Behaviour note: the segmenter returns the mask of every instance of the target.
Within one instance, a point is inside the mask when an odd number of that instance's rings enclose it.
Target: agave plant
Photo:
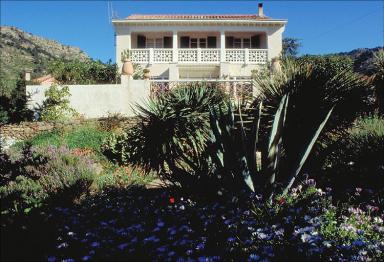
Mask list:
[[[327,136],[338,134],[355,119],[359,112],[358,108],[354,109],[347,103],[353,103],[354,106],[358,105],[357,100],[363,98],[364,88],[364,82],[349,70],[333,75],[323,70],[317,70],[305,63],[301,64],[291,61],[285,61],[282,72],[269,77],[256,77],[255,83],[259,90],[260,94],[255,100],[253,108],[242,111],[239,106],[237,110],[238,121],[236,126],[233,112],[229,112],[225,115],[211,112],[211,127],[214,135],[212,141],[216,146],[216,151],[213,151],[212,158],[221,171],[227,176],[243,180],[250,190],[254,190],[256,184],[265,188],[267,194],[272,198],[275,191],[279,187],[284,193],[288,191],[301,171],[317,142],[326,141]],[[258,152],[262,159],[261,164],[257,160]],[[253,121],[244,121],[250,119],[250,115]],[[226,119],[223,123],[222,119]]]
[[[260,77],[255,77],[255,84],[259,90],[259,95],[254,104],[263,103],[261,125],[262,129],[259,147],[262,155],[264,165],[271,165],[270,153],[273,131],[276,125],[281,129],[280,143],[275,149],[282,155],[278,157],[279,167],[273,166],[266,174],[266,178],[273,187],[278,183],[283,187],[285,192],[289,189],[297,176],[300,172],[314,147],[327,143],[328,140],[344,134],[346,128],[350,126],[359,114],[365,110],[366,84],[360,77],[348,69],[331,75],[323,70],[318,70],[309,63],[299,63],[289,60],[283,64],[283,70],[270,78]],[[282,125],[278,125],[276,118],[282,105],[285,100]],[[268,132],[272,127],[272,133],[269,137]],[[275,174],[279,173],[278,179]]]

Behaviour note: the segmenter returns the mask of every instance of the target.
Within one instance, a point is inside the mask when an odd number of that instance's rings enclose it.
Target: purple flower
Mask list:
[[[199,243],[196,247],[197,250],[201,250],[204,249],[205,246],[204,243]]]
[[[236,238],[234,237],[231,237],[227,238],[227,241],[230,243],[232,243],[236,241]]]
[[[124,250],[125,249],[128,247],[128,243],[125,243],[118,245],[118,247],[120,250]]]
[[[249,261],[259,261],[260,259],[260,257],[258,255],[254,254],[250,254],[249,259]]]
[[[100,243],[96,241],[91,243],[91,247],[100,247]]]
[[[365,245],[365,242],[359,239],[357,240],[356,240],[351,244],[358,247],[361,247]]]
[[[49,256],[47,260],[49,261],[47,262],[52,262],[56,261],[56,257],[54,256]]]

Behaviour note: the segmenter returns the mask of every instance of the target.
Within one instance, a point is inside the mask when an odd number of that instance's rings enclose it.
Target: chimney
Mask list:
[[[263,17],[264,16],[263,9],[263,5],[264,4],[260,3],[258,5],[258,15],[259,17]]]
[[[28,70],[28,69],[24,71],[24,80],[27,81],[31,81],[31,70]]]

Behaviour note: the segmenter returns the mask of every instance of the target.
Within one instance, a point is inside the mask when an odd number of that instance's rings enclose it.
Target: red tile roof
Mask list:
[[[57,82],[55,78],[50,74],[43,76],[38,78],[32,79],[32,82],[39,84],[43,84],[44,83],[49,84]]]
[[[132,20],[199,20],[203,19],[210,20],[259,20],[271,19],[269,17],[265,16],[251,15],[253,14],[247,15],[242,14],[240,15],[236,15],[230,14],[226,15],[204,14],[199,15],[197,14],[189,14],[181,15],[183,14],[173,15],[160,15],[162,14],[151,15],[133,14],[129,16],[125,19]]]

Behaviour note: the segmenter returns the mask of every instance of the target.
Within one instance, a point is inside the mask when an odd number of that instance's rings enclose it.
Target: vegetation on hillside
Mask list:
[[[15,88],[20,75],[27,69],[32,71],[32,75],[37,77],[46,74],[49,61],[63,58],[69,61],[76,59],[82,61],[86,61],[90,59],[85,53],[78,48],[64,45],[57,42],[33,35],[15,27],[1,26],[0,31],[0,50],[1,54],[0,75],[0,85],[1,93],[0,95],[9,97]]]

